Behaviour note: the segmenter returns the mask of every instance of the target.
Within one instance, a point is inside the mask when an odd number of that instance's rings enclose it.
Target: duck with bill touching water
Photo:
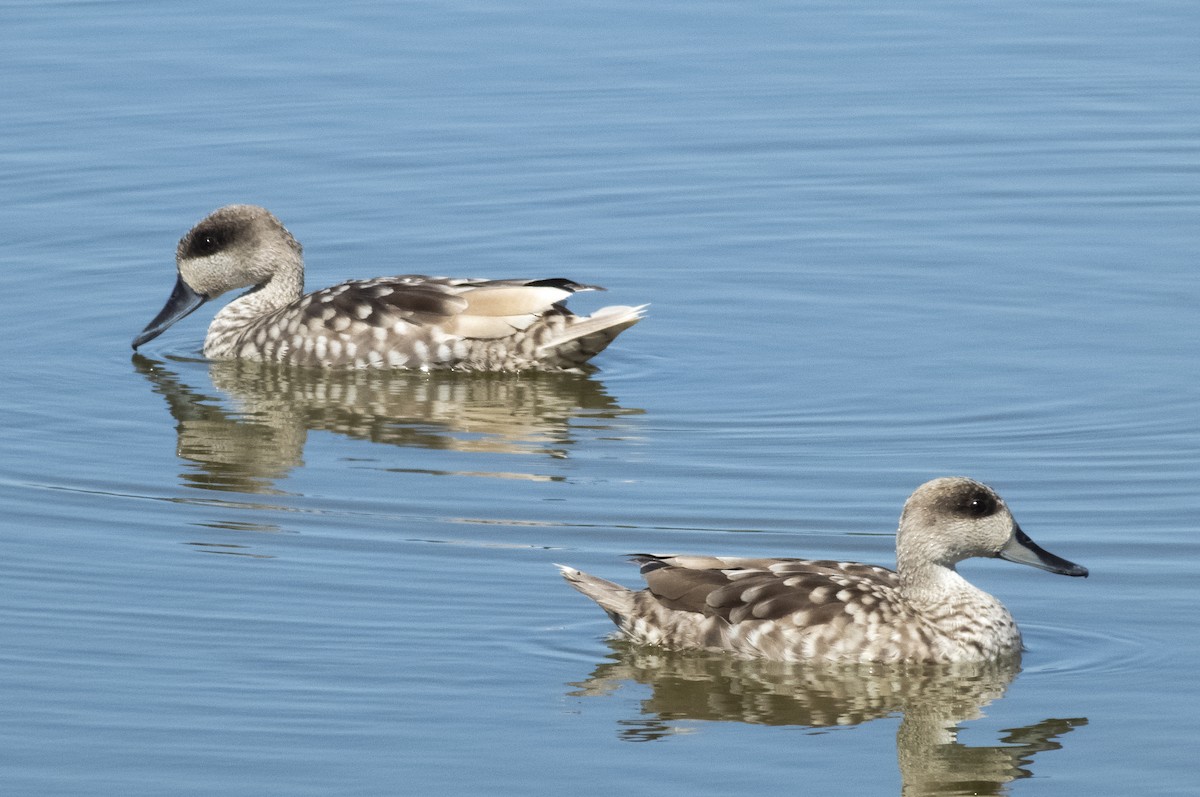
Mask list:
[[[210,300],[232,290],[249,288],[217,313],[204,341],[203,354],[214,359],[242,359],[327,367],[446,369],[496,371],[573,369],[584,364],[643,317],[644,306],[607,306],[588,316],[577,316],[563,304],[575,292],[602,289],[561,278],[494,280],[407,275],[351,281],[304,295],[304,264],[301,245],[271,212],[253,205],[230,205],[214,211],[180,239],[176,254],[178,280],[165,307],[132,342],[135,350]]]

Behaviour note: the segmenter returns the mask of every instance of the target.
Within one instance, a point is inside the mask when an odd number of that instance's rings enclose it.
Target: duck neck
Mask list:
[[[950,661],[968,658],[985,659],[1008,655],[1019,655],[1022,648],[1021,635],[1009,611],[993,596],[969,583],[950,566],[927,564],[900,570],[901,589],[904,598],[920,618],[939,632],[940,644],[945,644],[945,654]]]
[[[926,610],[953,605],[976,604],[999,605],[994,597],[973,585],[960,575],[952,565],[925,563],[917,565],[901,562],[897,566],[904,597],[915,606]]]
[[[258,317],[287,306],[301,297],[303,293],[304,281],[303,268],[278,269],[268,281],[252,287],[228,304],[221,312],[232,311],[240,318]]]
[[[217,358],[230,356],[251,324],[267,315],[291,304],[302,296],[304,284],[303,266],[292,268],[279,268],[268,281],[253,287],[230,302],[216,314],[209,328],[204,347],[205,356]]]

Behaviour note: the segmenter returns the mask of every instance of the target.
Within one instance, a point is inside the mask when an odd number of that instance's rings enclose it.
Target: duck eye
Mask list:
[[[194,257],[202,257],[211,255],[224,248],[228,243],[228,237],[219,230],[200,230],[193,235],[188,246],[188,254]]]
[[[206,233],[199,236],[195,241],[194,250],[197,254],[208,255],[216,251],[219,247],[219,241],[215,235]]]
[[[995,500],[989,496],[977,495],[967,499],[963,508],[966,514],[975,518],[981,518],[994,514],[997,509],[997,504]]]

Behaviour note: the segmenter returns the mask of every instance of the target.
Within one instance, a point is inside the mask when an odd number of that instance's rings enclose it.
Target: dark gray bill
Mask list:
[[[1089,572],[1086,568],[1054,555],[1043,549],[1031,540],[1017,525],[1014,535],[996,556],[1009,561],[1028,565],[1059,574],[1086,578]]]
[[[146,328],[133,339],[132,346],[134,350],[158,336],[173,324],[193,312],[209,299],[196,292],[179,277],[173,290],[165,305],[156,317],[148,324]]]

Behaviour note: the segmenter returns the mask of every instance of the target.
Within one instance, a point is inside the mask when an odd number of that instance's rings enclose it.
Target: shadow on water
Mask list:
[[[304,448],[310,431],[322,431],[387,445],[477,453],[529,455],[565,460],[584,426],[607,426],[622,416],[641,414],[641,410],[622,408],[599,381],[584,373],[475,374],[373,370],[326,370],[237,361],[207,363],[208,373],[219,396],[186,383],[181,373],[163,362],[134,354],[133,365],[165,399],[177,425],[178,455],[198,466],[182,476],[185,483],[198,488],[265,494],[278,492],[275,483],[303,464]],[[545,479],[553,477],[517,473],[491,475]]]
[[[1037,753],[1061,748],[1060,737],[1088,722],[1082,718],[1050,718],[1027,726],[1006,730],[998,745],[975,747],[957,741],[960,724],[983,716],[983,708],[1003,696],[1020,668],[1015,660],[970,666],[919,665],[901,666],[872,665],[820,666],[757,660],[743,660],[719,654],[666,651],[611,638],[612,654],[584,681],[573,684],[572,696],[603,696],[633,682],[650,688],[650,696],[641,703],[641,716],[621,721],[620,738],[630,741],[654,741],[689,731],[679,721],[729,721],[765,725],[822,728],[851,726],[899,714],[901,720],[895,742],[904,795],[1003,795],[1009,782],[1033,775],[1029,767]]]

